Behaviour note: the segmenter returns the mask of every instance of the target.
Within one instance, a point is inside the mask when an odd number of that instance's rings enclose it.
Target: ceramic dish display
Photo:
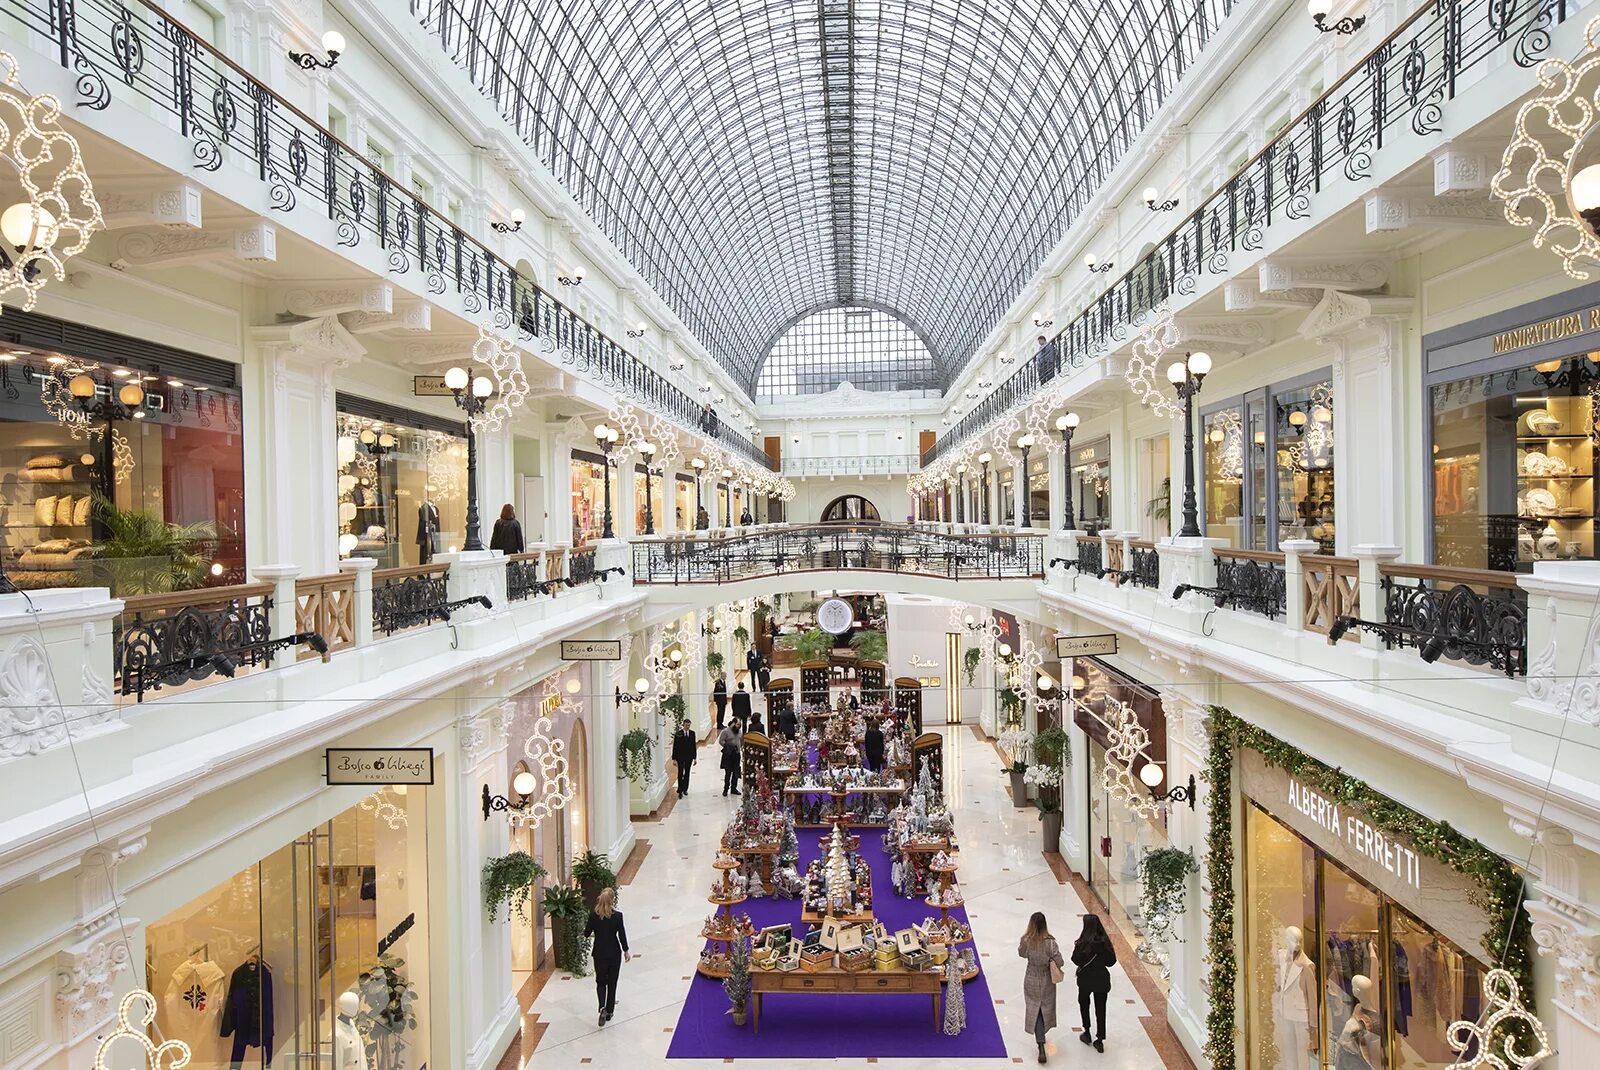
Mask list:
[[[1560,432],[1561,422],[1554,417],[1545,408],[1539,408],[1531,411],[1522,418],[1523,425],[1529,433],[1537,435],[1552,435]]]
[[[1526,497],[1526,504],[1530,513],[1537,515],[1549,515],[1555,513],[1557,509],[1557,504],[1554,494],[1546,488],[1535,488],[1528,491]]]

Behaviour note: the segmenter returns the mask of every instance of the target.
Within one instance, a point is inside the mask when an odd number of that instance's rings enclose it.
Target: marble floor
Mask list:
[[[508,1056],[501,1066],[551,1068],[587,1066],[696,1070],[735,1060],[666,1060],[666,1053],[702,941],[698,931],[709,909],[702,893],[709,880],[716,843],[736,798],[722,798],[714,755],[704,748],[687,798],[679,801],[663,821],[638,826],[651,848],[620,898],[635,959],[622,970],[615,1018],[604,1027],[596,1027],[593,980],[554,973],[535,989],[525,1020],[539,1022],[532,1056]],[[1022,960],[1012,952],[1032,910],[1042,909],[1065,945],[1076,933],[1083,904],[1072,885],[1061,883],[1039,848],[1037,812],[1012,808],[996,751],[964,727],[946,729],[946,775],[962,841],[962,885],[1011,1063],[1035,1063],[1036,1047],[1022,1025]],[[1077,1007],[1070,977],[1059,993],[1059,1028],[1050,1035],[1050,1064],[1124,1070],[1190,1066],[1181,1055],[1164,1058],[1140,1019],[1152,1015],[1164,1022],[1164,1008],[1147,1008],[1121,965],[1114,969],[1104,1055],[1077,1041]],[[974,1060],[922,1060],[932,1070],[954,1070]],[[1176,1046],[1169,1035],[1159,1049],[1170,1051]],[[818,1059],[817,1066],[855,1060]],[[785,1065],[807,1066],[803,1059]]]

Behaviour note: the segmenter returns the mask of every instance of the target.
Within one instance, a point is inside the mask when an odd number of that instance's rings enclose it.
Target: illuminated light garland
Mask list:
[[[1517,111],[1512,139],[1504,150],[1500,169],[1490,181],[1491,193],[1503,202],[1505,218],[1513,225],[1536,228],[1531,242],[1536,248],[1547,245],[1561,258],[1564,272],[1573,279],[1588,279],[1591,273],[1577,264],[1581,260],[1600,263],[1600,239],[1570,205],[1559,206],[1546,187],[1569,190],[1573,162],[1579,148],[1594,129],[1599,116],[1594,101],[1600,90],[1583,86],[1600,64],[1600,18],[1590,21],[1585,30],[1586,52],[1575,65],[1557,57],[1545,59],[1536,67],[1536,77],[1545,91],[1528,100]],[[1530,126],[1542,125],[1556,142],[1549,147]],[[1523,205],[1530,200],[1536,203],[1534,214],[1524,214]]]
[[[0,65],[5,71],[0,87],[0,155],[17,170],[17,178],[29,201],[34,240],[12,255],[10,266],[0,270],[0,301],[19,291],[23,294],[19,307],[26,311],[35,307],[38,293],[50,278],[60,281],[66,278],[65,261],[85,250],[94,232],[104,227],[104,219],[75,138],[57,124],[62,110],[55,96],[32,96],[20,84],[16,59],[8,53],[0,52]],[[63,244],[62,238],[70,230],[75,237]]]
[[[144,1055],[140,1070],[179,1070],[189,1064],[191,1057],[190,1046],[181,1040],[167,1040],[157,1046],[149,1037],[147,1031],[156,1018],[157,1001],[153,993],[143,989],[135,989],[124,996],[119,1006],[117,1028],[102,1038],[98,1046],[92,1070],[128,1070],[130,1064],[123,1058],[112,1064],[110,1060],[112,1049],[121,1041],[131,1042]],[[129,1043],[123,1043],[118,1050],[126,1049]],[[135,1004],[142,1004],[135,1012]]]
[[[1115,699],[1107,699],[1106,710],[1112,714],[1107,720],[1107,743],[1106,756],[1101,773],[1101,786],[1108,799],[1126,806],[1142,819],[1152,818],[1164,808],[1163,802],[1153,797],[1138,778],[1133,775],[1131,765],[1136,756],[1147,755],[1151,741],[1148,732],[1139,722],[1137,713],[1131,705]]]
[[[1217,423],[1214,429],[1221,431],[1219,464],[1219,474],[1228,477],[1242,479],[1245,471],[1245,460],[1243,443],[1244,431],[1239,412],[1234,409],[1223,409],[1216,413]]]
[[[1523,1005],[1520,986],[1514,976],[1506,969],[1496,968],[1487,972],[1482,979],[1482,994],[1489,1011],[1481,1023],[1461,1020],[1452,1022],[1446,1031],[1446,1038],[1452,1050],[1461,1055],[1472,1053],[1468,1059],[1453,1062],[1452,1069],[1490,1068],[1494,1070],[1532,1070],[1554,1053],[1544,1024]],[[1522,1043],[1531,1034],[1534,1050],[1524,1052]]]
[[[406,811],[386,797],[389,789],[385,788],[368,796],[359,803],[359,807],[362,811],[374,814],[377,820],[381,820],[393,831],[409,826]]]
[[[496,384],[496,391],[480,415],[472,419],[473,429],[478,430],[498,431],[518,408],[523,405],[530,391],[530,386],[521,365],[521,354],[511,340],[499,334],[487,325],[479,324],[479,337],[472,347],[473,361],[489,369]]]
[[[1306,411],[1307,419],[1303,432],[1297,441],[1285,448],[1291,464],[1304,470],[1327,466],[1333,443],[1332,419],[1334,399],[1331,381],[1324,381],[1313,387],[1309,404]],[[1328,415],[1327,421],[1316,419],[1318,409],[1325,409]],[[1320,457],[1323,463],[1319,466],[1313,462]],[[1241,459],[1241,476],[1243,467]]]
[[[575,795],[575,785],[571,776],[564,742],[553,735],[553,721],[549,715],[540,715],[535,722],[533,732],[524,744],[524,756],[540,773],[539,795],[525,806],[507,810],[511,825],[539,825],[548,817],[564,809]],[[577,718],[582,714],[582,704],[566,696],[554,680],[546,680],[542,710],[551,698],[557,699],[556,709]]]
[[[1161,367],[1162,358],[1180,344],[1181,338],[1170,307],[1164,302],[1153,311],[1152,319],[1138,331],[1130,347],[1130,355],[1124,378],[1140,404],[1150,409],[1158,416],[1171,419],[1179,418],[1182,412],[1167,383]]]

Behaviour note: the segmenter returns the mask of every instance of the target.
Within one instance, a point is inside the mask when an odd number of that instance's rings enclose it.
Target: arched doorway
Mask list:
[[[881,518],[877,509],[869,500],[859,495],[841,495],[828,503],[822,512],[820,519],[822,523],[843,523],[880,522]]]

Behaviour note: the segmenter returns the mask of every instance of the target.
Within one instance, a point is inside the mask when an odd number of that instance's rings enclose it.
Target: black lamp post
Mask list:
[[[136,376],[121,384],[115,398],[111,398],[108,386],[106,399],[96,400],[100,385],[87,373],[80,372],[67,383],[68,391],[86,418],[106,421],[107,427],[102,440],[102,456],[98,462],[102,493],[109,499],[115,482],[114,465],[114,423],[118,420],[143,419],[145,392]]]
[[[645,509],[645,535],[654,535],[652,492],[652,460],[658,448],[652,443],[640,443],[639,450],[644,459],[645,478],[646,484]]]
[[[694,524],[695,529],[699,530],[699,516],[703,509],[703,475],[706,463],[703,459],[696,457],[691,462],[691,467],[694,471],[695,497],[696,510]]]
[[[1021,484],[1023,501],[1018,526],[1025,528],[1031,527],[1030,515],[1031,509],[1031,496],[1030,479],[1028,467],[1028,452],[1036,440],[1031,433],[1019,437],[1017,444],[1021,452]]]
[[[725,527],[730,529],[734,527],[731,503],[732,498],[733,474],[731,469],[725,468],[722,472],[722,477],[724,481],[725,503]]]
[[[965,476],[967,468],[966,464],[961,464],[956,467],[957,481],[956,505],[957,523],[965,523],[965,511],[964,502],[967,486]]]
[[[604,496],[603,529],[601,538],[607,540],[614,538],[610,483],[611,457],[612,448],[620,436],[617,430],[602,423],[596,426],[593,433],[603,456]]]
[[[980,455],[978,459],[982,468],[982,523],[986,525],[990,523],[991,510],[990,503],[989,465],[992,459],[992,454],[985,452]]]
[[[468,452],[466,533],[462,551],[480,551],[484,548],[479,537],[479,525],[476,471],[476,437],[474,422],[483,412],[494,389],[494,383],[487,377],[470,375],[467,369],[458,366],[447,369],[444,384],[451,390],[457,404],[467,415],[467,430]]]
[[[1205,375],[1210,371],[1212,364],[1210,356],[1203,352],[1186,354],[1185,360],[1168,365],[1167,376],[1183,406],[1184,432],[1184,477],[1183,522],[1179,537],[1199,537],[1201,533],[1198,523],[1195,479],[1193,397],[1200,392]]]
[[[1057,418],[1055,422],[1056,429],[1062,434],[1064,462],[1063,530],[1073,530],[1073,495],[1071,446],[1073,433],[1080,422],[1080,416],[1075,412],[1070,411]]]

